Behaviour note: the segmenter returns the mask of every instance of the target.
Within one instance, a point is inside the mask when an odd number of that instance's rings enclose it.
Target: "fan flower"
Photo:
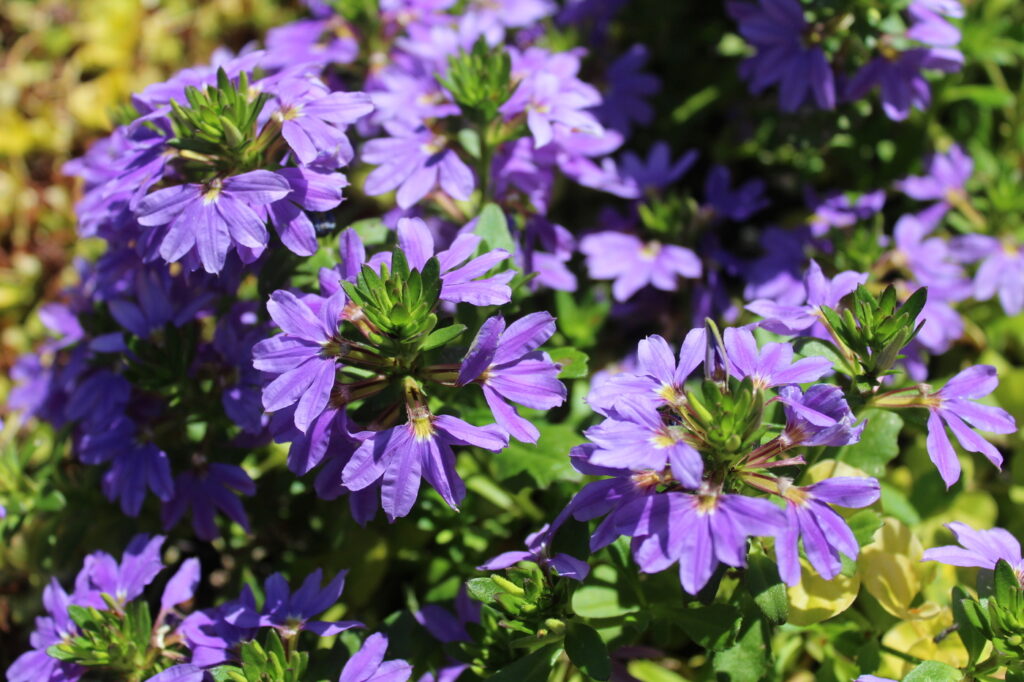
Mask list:
[[[604,231],[584,236],[580,242],[580,250],[586,257],[586,263],[591,278],[599,280],[613,280],[612,293],[616,301],[622,302],[628,300],[641,289],[649,285],[664,291],[677,291],[679,278],[695,279],[701,276],[703,269],[701,261],[693,251],[685,247],[653,241],[645,242],[635,235],[614,231]]]
[[[960,546],[950,545],[926,549],[921,560],[928,561],[935,561],[950,565],[964,567],[977,567],[993,571],[1000,560],[1007,561],[1017,574],[1018,580],[1024,584],[1024,562],[1019,541],[1004,529],[998,527],[986,530],[976,530],[961,522],[952,522],[945,525],[953,534]]]
[[[374,633],[367,638],[360,649],[349,658],[341,672],[338,682],[404,682],[412,678],[413,667],[405,661],[400,659],[384,661],[384,656],[388,646],[388,640],[386,636],[380,633]]]
[[[815,381],[832,370],[832,362],[824,357],[809,357],[792,362],[794,352],[791,344],[777,342],[767,343],[759,350],[753,335],[748,329],[730,327],[725,330],[723,339],[729,362],[729,373],[742,378],[750,377],[757,388],[765,389],[788,384],[797,384]]]
[[[362,160],[379,166],[367,176],[364,188],[367,195],[376,196],[397,189],[396,202],[400,208],[407,209],[413,206],[438,185],[451,198],[459,200],[469,200],[475,186],[474,173],[448,145],[448,140],[424,127],[410,128],[390,122],[384,125],[391,137],[372,139],[362,146]]]

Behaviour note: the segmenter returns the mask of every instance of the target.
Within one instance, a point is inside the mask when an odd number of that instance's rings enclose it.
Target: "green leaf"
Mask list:
[[[740,624],[741,614],[738,608],[731,605],[722,603],[713,603],[699,608],[681,608],[673,614],[674,620],[692,640],[702,648],[716,651],[720,651],[731,645],[735,633]]]
[[[847,519],[847,524],[853,533],[858,545],[863,546],[871,543],[875,533],[883,524],[883,520],[880,514],[870,509],[862,509]]]
[[[933,661],[927,661],[920,664],[903,677],[903,682],[955,682],[963,679],[963,675],[960,670],[944,663]]]
[[[846,360],[831,342],[813,338],[802,337],[793,342],[794,348],[798,355],[805,358],[810,357],[823,357],[831,361],[835,370],[844,374],[851,375],[851,370]]]
[[[952,589],[951,606],[957,628],[957,632],[968,653],[968,665],[973,665],[979,658],[987,642],[987,638],[973,621],[977,617],[978,611],[969,614],[964,602],[974,602],[962,588],[958,586]]]
[[[744,582],[747,589],[753,597],[756,604],[768,621],[774,624],[784,623],[788,617],[789,605],[786,587],[779,577],[778,570],[775,563],[765,556],[759,554],[749,557],[749,565],[745,577]]]
[[[622,604],[619,591],[615,587],[600,585],[585,585],[575,591],[572,597],[572,608],[575,613],[586,618],[613,618],[637,611],[639,606],[628,606]]]
[[[575,481],[580,479],[580,474],[573,468],[566,454],[570,448],[580,443],[582,438],[578,430],[570,425],[538,423],[541,434],[537,444],[521,443],[513,440],[506,449],[489,457],[493,464],[495,476],[500,480],[505,480],[523,472],[527,473],[536,483],[538,487],[545,489],[558,480]]]
[[[489,203],[481,210],[474,233],[481,237],[490,249],[503,249],[511,253],[515,252],[516,245],[510,232],[507,220],[502,209],[493,203]]]
[[[459,336],[465,331],[466,326],[462,324],[452,324],[452,325],[435,330],[428,335],[421,346],[421,350],[425,351],[440,347],[445,345]]]
[[[488,678],[492,682],[547,682],[549,676],[555,660],[562,650],[561,644],[552,644],[541,648],[514,662],[504,667]]]
[[[610,660],[607,647],[601,637],[595,629],[584,623],[573,621],[568,624],[565,639],[565,650],[572,663],[586,675],[597,680],[606,680],[610,677],[611,669]]]
[[[658,663],[651,660],[636,659],[631,661],[627,664],[627,670],[628,674],[641,682],[686,682],[686,679],[667,669]]]
[[[372,246],[386,243],[389,233],[388,228],[380,218],[366,218],[350,224],[349,228],[355,230],[365,246]]]
[[[717,675],[717,679],[724,679],[730,682],[760,682],[767,678],[766,644],[762,622],[757,618],[744,619],[743,629],[735,644],[729,648],[716,654],[711,665]]]
[[[868,408],[859,415],[867,421],[860,442],[840,448],[836,458],[861,470],[871,476],[883,476],[887,464],[899,454],[898,437],[903,427],[903,419],[895,412],[877,408]]]
[[[588,365],[589,359],[586,353],[570,346],[547,351],[553,361],[561,365],[561,369],[557,378],[570,379],[585,378],[588,374]]]
[[[505,593],[505,590],[499,587],[490,577],[472,578],[466,582],[467,593],[473,598],[484,603],[488,603],[494,600],[497,596]]]
[[[997,604],[1004,607],[1012,610],[1018,599],[1021,588],[1020,584],[1012,567],[1006,560],[1000,559],[995,568],[993,577],[994,583],[994,590],[993,595]]]

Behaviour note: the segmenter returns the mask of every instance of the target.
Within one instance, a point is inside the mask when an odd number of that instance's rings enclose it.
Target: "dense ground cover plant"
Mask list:
[[[136,92],[118,114],[118,125],[63,168],[80,182],[76,233],[94,245],[65,290],[37,311],[48,337],[13,365],[3,440],[0,531],[22,569],[7,679],[249,680],[694,679],[1018,679],[1024,662],[1016,415],[1024,283],[1020,278],[1020,225],[1016,26],[1000,21],[998,1],[966,8],[955,0],[851,4],[773,0],[665,8],[609,0],[461,2],[448,0],[307,1],[303,17]],[[665,29],[701,27],[685,48]]]

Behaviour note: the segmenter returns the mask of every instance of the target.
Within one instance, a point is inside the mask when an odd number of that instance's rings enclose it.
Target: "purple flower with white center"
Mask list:
[[[6,671],[6,679],[10,682],[76,682],[87,672],[87,668],[51,657],[47,651],[49,646],[58,644],[78,634],[78,629],[68,614],[68,607],[75,602],[74,597],[68,595],[56,579],[52,577],[50,583],[44,588],[42,602],[48,615],[35,617],[35,628],[30,637],[30,650],[20,655]]]
[[[776,83],[779,87],[779,105],[783,111],[794,112],[806,101],[813,100],[819,109],[834,109],[836,102],[835,76],[823,50],[814,40],[809,40],[812,30],[805,19],[801,3],[796,0],[758,0],[757,4],[731,1],[726,4],[728,12],[738,24],[739,33],[757,49],[757,54],[743,62],[739,71],[753,94],[759,94]]]
[[[338,682],[404,682],[411,679],[413,669],[411,665],[405,661],[400,659],[384,661],[384,656],[388,646],[388,640],[386,636],[380,633],[374,633],[367,638],[359,650],[349,658],[341,672]]]
[[[714,165],[709,172],[705,184],[705,211],[709,212],[713,219],[726,219],[741,223],[770,204],[763,195],[765,190],[765,181],[758,179],[749,180],[735,189],[731,188],[731,171],[722,165]]]
[[[253,347],[253,366],[258,370],[277,376],[263,390],[263,406],[270,413],[298,403],[293,417],[295,425],[302,433],[327,408],[336,377],[337,365],[335,358],[329,353],[329,347],[337,343],[338,328],[345,303],[345,295],[340,291],[325,299],[311,295],[299,298],[284,289],[272,293],[266,307],[272,319],[282,329],[282,333],[260,342]]]
[[[969,287],[962,268],[955,261],[957,257],[950,247],[950,243],[939,237],[926,237],[935,228],[918,217],[910,214],[901,217],[894,226],[893,240],[896,246],[891,257],[895,264],[905,266],[922,286],[928,286],[930,297],[939,298],[940,290],[956,298],[963,298],[968,295]]]
[[[647,403],[656,409],[668,405],[678,405],[683,399],[683,385],[692,373],[704,360],[706,345],[706,332],[702,326],[688,332],[680,348],[677,362],[668,344],[661,336],[653,335],[641,340],[638,345],[636,366],[629,370],[612,376],[602,383],[594,380],[586,402],[597,412],[606,416],[613,416],[618,405],[628,403]]]
[[[809,189],[806,193],[808,206],[813,212],[808,221],[813,237],[824,237],[834,228],[847,228],[871,217],[881,211],[885,203],[885,190],[878,190],[862,194],[855,199],[851,199],[849,193],[831,192],[820,198]]]
[[[364,189],[369,196],[377,196],[397,189],[396,202],[400,208],[407,209],[413,206],[437,186],[450,197],[457,200],[469,200],[476,185],[473,171],[448,145],[448,140],[424,127],[412,128],[388,122],[385,127],[390,137],[368,140],[362,147],[362,161],[379,166],[366,177]]]
[[[974,402],[995,390],[998,384],[998,377],[994,367],[986,365],[977,365],[962,371],[949,380],[944,387],[922,399],[929,411],[927,443],[928,454],[948,488],[959,479],[961,469],[959,461],[946,432],[947,425],[964,449],[982,454],[997,467],[1002,467],[1003,457],[994,446],[976,433],[968,426],[994,433],[1005,434],[1016,432],[1015,420],[1010,414],[1000,408]]]
[[[628,300],[641,289],[649,285],[663,291],[677,291],[679,277],[691,279],[699,278],[703,270],[702,263],[696,254],[688,248],[671,244],[663,244],[656,240],[645,243],[635,235],[613,231],[605,231],[584,236],[580,242],[580,250],[586,257],[586,262],[590,277],[599,280],[613,280],[612,293],[616,301],[623,302]]]
[[[447,249],[435,253],[435,245],[433,236],[426,224],[420,218],[403,218],[398,221],[397,229],[398,245],[403,251],[411,268],[421,270],[432,256],[437,256],[441,277],[441,300],[457,303],[462,302],[477,306],[501,305],[511,301],[511,290],[507,285],[516,273],[511,270],[484,277],[492,268],[509,257],[509,253],[502,249],[495,249],[476,257],[472,257],[483,240],[478,235],[470,233],[459,234]]]
[[[311,631],[323,637],[338,634],[352,628],[363,626],[359,621],[324,621],[310,620],[315,616],[327,610],[337,602],[343,590],[347,571],[339,571],[327,585],[322,587],[322,570],[318,568],[307,576],[298,590],[291,592],[288,583],[280,573],[273,574],[264,583],[265,600],[259,616],[259,627],[276,627],[285,637],[301,631]],[[236,618],[241,623],[243,618]]]
[[[282,136],[301,163],[307,165],[316,162],[333,167],[347,165],[354,156],[352,146],[345,133],[345,128],[373,111],[373,105],[368,94],[360,92],[330,92],[322,84],[302,78],[286,80],[274,93],[277,106],[272,115],[272,119],[280,123]]]
[[[663,471],[669,464],[676,480],[688,489],[695,489],[700,486],[703,473],[703,461],[700,455],[684,438],[685,432],[681,427],[671,426],[665,423],[660,413],[650,404],[634,404],[623,402],[616,407],[616,416],[588,429],[583,434],[596,446],[588,459],[594,465],[638,471],[648,470]]]
[[[783,404],[786,417],[786,426],[779,439],[788,447],[801,446],[813,447],[818,446],[839,447],[859,442],[866,423],[857,423],[841,389],[837,386],[825,384],[815,384],[803,392],[796,386],[785,386],[780,389],[778,400]]]
[[[549,524],[545,524],[541,529],[527,536],[526,541],[527,551],[511,551],[502,553],[492,558],[477,568],[485,571],[492,571],[508,568],[522,561],[530,561],[538,564],[557,575],[582,582],[588,576],[590,567],[586,562],[564,553],[551,554],[550,549],[553,531]]]
[[[817,325],[821,319],[820,307],[825,306],[833,308],[837,307],[843,298],[854,291],[857,286],[867,281],[867,274],[851,271],[839,272],[833,279],[826,278],[818,264],[812,259],[804,276],[804,285],[806,292],[806,297],[803,303],[798,305],[784,305],[765,299],[754,300],[745,308],[765,319],[759,325],[770,331],[782,334],[798,334]]]
[[[634,44],[611,64],[607,71],[608,88],[602,103],[596,110],[599,119],[609,127],[629,136],[633,123],[640,125],[649,125],[654,118],[654,109],[646,100],[661,90],[660,78],[643,71],[649,59],[649,52],[643,44]]]
[[[859,100],[877,85],[880,89],[883,111],[890,120],[903,121],[908,117],[912,107],[924,111],[929,107],[931,100],[930,88],[927,81],[921,72],[926,69],[952,73],[960,70],[964,62],[963,55],[957,50],[949,48],[917,48],[899,52],[891,50],[867,63],[847,84],[845,95],[848,100]]]
[[[986,530],[976,530],[961,522],[952,522],[945,525],[953,534],[960,546],[950,545],[926,549],[922,557],[922,561],[935,561],[954,566],[967,567],[976,567],[993,571],[1000,560],[1006,561],[1016,573],[1019,581],[1024,585],[1024,562],[1019,541],[1005,529],[998,527]]]
[[[962,260],[967,253],[967,260],[981,260],[974,278],[974,296],[977,300],[984,301],[997,297],[1006,315],[1016,315],[1024,309],[1024,250],[1017,244],[1008,239],[1003,241],[983,235],[974,234],[955,238],[951,243],[951,254]]]
[[[840,573],[842,566],[840,553],[855,561],[859,553],[859,546],[847,523],[829,504],[833,504],[849,508],[865,507],[880,499],[880,487],[878,481],[872,478],[836,477],[805,487],[780,485],[780,494],[785,498],[787,525],[777,536],[775,545],[780,575],[789,586],[800,582],[800,565],[798,553],[798,541],[802,539],[805,554],[813,567],[825,580],[832,580]]]
[[[775,342],[767,343],[759,351],[755,338],[748,328],[727,328],[724,332],[724,343],[728,357],[730,373],[740,378],[751,377],[756,388],[765,389],[783,385],[807,383],[817,380],[832,370],[832,361],[823,357],[808,357],[793,362],[793,346],[787,343]]]
[[[353,62],[359,54],[359,46],[352,27],[335,13],[331,17],[320,19],[306,19],[296,21],[270,29],[267,33],[265,41],[267,49],[263,64],[264,68],[276,68],[305,63],[328,64],[347,64]]]
[[[590,110],[603,102],[600,93],[592,86],[578,79],[579,57],[570,53],[551,54],[539,47],[533,47],[521,52],[511,47],[513,77],[522,79],[510,98],[500,108],[507,121],[525,112],[527,126],[533,138],[535,148],[542,148],[554,140],[556,127],[595,136],[604,135],[604,129]]]
[[[678,561],[680,582],[688,594],[696,594],[706,585],[720,562],[735,567],[746,567],[747,537],[775,535],[785,527],[786,520],[784,512],[767,500],[738,495],[704,492],[696,494],[672,492],[638,498],[618,511],[616,533],[633,537],[632,554],[643,573],[659,573]]]
[[[215,520],[216,514],[220,512],[249,531],[248,518],[237,494],[252,495],[256,492],[256,485],[245,471],[236,465],[217,462],[211,462],[180,474],[175,478],[175,496],[164,505],[162,512],[162,521],[165,529],[171,528],[179,522],[187,510],[191,507],[193,528],[199,539],[211,541],[220,536]]]
[[[455,458],[452,445],[474,446],[493,451],[499,451],[508,445],[508,436],[496,425],[478,427],[452,416],[411,413],[406,423],[376,434],[364,441],[346,465],[342,474],[343,485],[352,491],[359,491],[382,480],[381,497],[383,509],[391,522],[408,514],[417,498],[421,477],[426,479],[454,510],[465,495],[465,485],[455,469]]]
[[[345,176],[339,173],[326,173],[303,167],[291,167],[278,170],[277,174],[286,180],[291,191],[285,198],[270,205],[268,209],[268,217],[286,247],[297,255],[306,256],[314,255],[318,247],[315,226],[306,211],[325,212],[336,208],[344,199],[342,191],[349,184]]]
[[[82,569],[76,578],[75,591],[75,604],[93,606],[102,610],[108,608],[100,595],[106,594],[114,598],[119,604],[124,605],[139,597],[143,591],[164,568],[161,558],[161,549],[166,538],[159,535],[140,534],[133,537],[123,554],[120,563],[105,552],[95,552],[86,556]]]
[[[559,366],[551,361],[548,354],[535,350],[555,333],[555,320],[548,312],[538,312],[526,316],[514,322],[506,328],[503,316],[494,316],[485,321],[460,366],[458,385],[479,384],[498,425],[521,442],[535,443],[540,435],[538,429],[528,420],[520,416],[509,401],[534,409],[549,410],[564,403],[567,394],[565,385],[558,380]]]
[[[259,251],[266,247],[268,240],[264,207],[283,198],[292,191],[285,177],[266,170],[257,170],[212,181],[206,184],[183,184],[158,190],[147,195],[140,201],[137,212],[138,223],[151,227],[168,225],[159,246],[159,255],[169,262],[176,262],[195,248],[204,269],[211,274],[223,270],[228,249],[243,247]]]

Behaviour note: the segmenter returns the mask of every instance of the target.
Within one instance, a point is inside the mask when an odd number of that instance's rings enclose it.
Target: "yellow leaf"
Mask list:
[[[805,560],[801,558],[801,582],[787,589],[790,606],[788,622],[793,624],[802,626],[814,624],[833,617],[848,609],[856,598],[861,582],[859,574],[851,578],[841,575],[830,581],[824,579],[811,569]]]
[[[967,653],[958,635],[954,633],[947,633],[938,644],[934,639],[953,624],[952,616],[950,610],[941,610],[935,615],[926,619],[904,621],[896,625],[883,636],[882,643],[890,648],[910,655],[919,659],[937,661],[960,668],[967,664]],[[916,665],[898,657],[883,653],[881,670],[878,674],[900,679]]]

